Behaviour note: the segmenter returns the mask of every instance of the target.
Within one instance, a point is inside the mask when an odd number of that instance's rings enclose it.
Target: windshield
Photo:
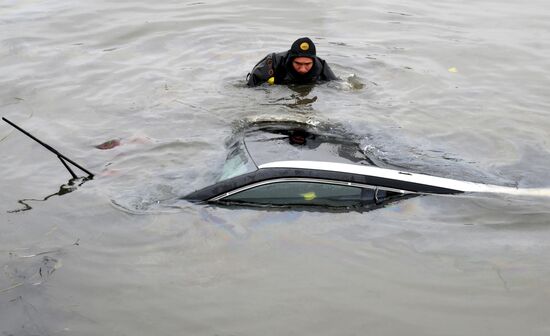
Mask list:
[[[231,148],[226,160],[222,169],[222,173],[218,179],[218,182],[232,178],[241,175],[255,171],[257,168],[253,161],[251,160],[245,147],[242,141],[237,141]]]

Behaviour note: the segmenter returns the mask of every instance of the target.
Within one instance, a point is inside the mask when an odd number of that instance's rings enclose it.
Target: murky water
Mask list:
[[[0,230],[0,332],[4,335],[170,335],[179,334],[202,335],[547,335],[550,331],[550,242],[550,207],[547,199],[494,196],[418,197],[376,211],[344,213],[234,209],[168,202],[214,180],[225,158],[224,140],[253,120],[298,120],[342,130],[361,138],[363,147],[382,162],[407,169],[475,181],[524,187],[550,187],[550,100],[546,92],[550,84],[550,5],[545,1],[370,1],[245,2],[241,1],[98,1],[90,2],[7,0],[0,2],[0,112],[97,174],[96,178],[77,187],[76,191],[59,195],[70,177],[54,156],[4,123],[0,124]],[[344,81],[316,86],[311,92],[296,92],[287,87],[245,88],[244,76],[268,52],[286,50],[295,38],[309,35],[317,44],[318,52]],[[109,140],[120,140],[120,146],[103,150],[94,147]]]

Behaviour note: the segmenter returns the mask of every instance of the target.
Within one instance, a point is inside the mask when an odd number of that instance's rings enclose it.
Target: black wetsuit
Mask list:
[[[311,57],[314,62],[313,66],[309,72],[303,75],[295,71],[292,65],[292,61],[294,57],[290,57],[288,51],[285,52],[269,54],[256,64],[252,71],[247,75],[247,85],[252,87],[267,82],[269,78],[274,77],[274,84],[312,84],[321,81],[328,81],[338,79],[324,60],[318,57]]]

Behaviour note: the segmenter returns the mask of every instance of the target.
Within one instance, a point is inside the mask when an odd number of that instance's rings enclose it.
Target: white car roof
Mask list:
[[[342,163],[318,161],[289,160],[287,161],[277,161],[261,164],[258,169],[275,168],[285,168],[308,169],[339,172],[377,177],[432,186],[457,190],[464,192],[476,192],[499,193],[519,195],[535,195],[550,194],[549,190],[543,189],[524,189],[463,181],[397,170],[361,165]]]

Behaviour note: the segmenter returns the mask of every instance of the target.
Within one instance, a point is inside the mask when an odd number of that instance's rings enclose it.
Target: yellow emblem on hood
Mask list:
[[[300,49],[304,51],[305,51],[309,50],[309,46],[310,47],[308,43],[306,42],[304,42],[300,44]]]

